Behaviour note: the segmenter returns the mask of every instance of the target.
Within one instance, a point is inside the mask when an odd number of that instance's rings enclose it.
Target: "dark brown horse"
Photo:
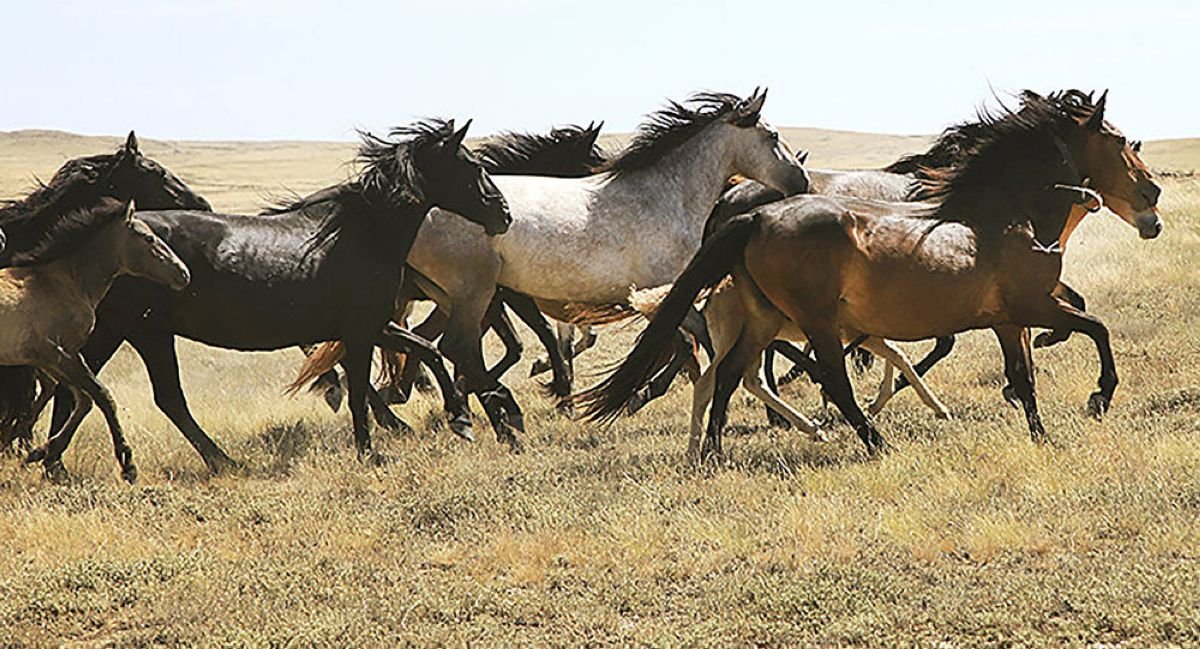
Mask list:
[[[1004,355],[1006,374],[1024,410],[1033,440],[1046,438],[1036,403],[1028,327],[1076,330],[1092,338],[1101,356],[1100,389],[1089,398],[1089,409],[1106,411],[1118,381],[1107,328],[1100,320],[1053,296],[1062,269],[1061,238],[1069,229],[1076,206],[1101,200],[1120,216],[1156,231],[1162,228],[1156,206],[1161,191],[1129,141],[1104,118],[1106,94],[1094,103],[1026,93],[1023,110],[979,114],[980,135],[961,165],[933,172],[924,181],[931,203],[903,205],[831,197],[797,196],[734,218],[707,241],[677,281],[631,353],[612,375],[580,397],[592,419],[615,418],[657,365],[663,349],[699,292],[731,275],[745,313],[743,328],[732,350],[715,367],[712,405],[702,451],[695,439],[688,451],[703,456],[719,456],[728,401],[746,369],[785,328],[796,327],[811,342],[823,387],[873,454],[884,448],[884,440],[854,399],[843,357],[843,340],[872,336],[894,340],[918,340],[988,327],[998,336]]]

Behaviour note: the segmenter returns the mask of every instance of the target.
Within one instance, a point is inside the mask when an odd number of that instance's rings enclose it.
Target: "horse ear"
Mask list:
[[[760,90],[757,86],[751,96],[739,103],[733,112],[733,120],[735,124],[748,126],[757,122],[766,98],[767,93],[767,89],[762,89],[760,94]]]
[[[807,164],[806,163],[809,155],[809,151],[799,151],[796,156],[797,162],[801,165]]]
[[[462,128],[456,132],[452,132],[451,136],[446,141],[450,147],[456,150],[460,146],[461,146],[466,136],[467,131],[471,125],[473,120],[469,118]],[[453,124],[451,121],[451,127]]]
[[[591,122],[586,130],[589,136],[587,144],[589,148],[595,146],[604,123],[602,120],[600,123]]]
[[[1085,124],[1085,127],[1094,131],[1100,131],[1103,125],[1108,90],[1106,89],[1101,95],[1095,104],[1095,108]]]
[[[124,147],[129,153],[137,154],[140,153],[138,140],[134,131],[132,129],[128,135]]]

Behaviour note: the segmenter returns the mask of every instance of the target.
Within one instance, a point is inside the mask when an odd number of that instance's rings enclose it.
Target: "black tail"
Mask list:
[[[731,219],[706,241],[677,280],[629,354],[616,370],[599,384],[573,397],[571,401],[582,405],[586,418],[595,421],[612,421],[623,412],[631,399],[654,375],[655,371],[663,366],[675,348],[672,340],[699,293],[721,281],[743,257],[744,249],[757,224],[757,217],[752,214],[744,214]]]
[[[28,367],[8,366],[10,367],[0,367],[0,439],[12,439],[18,425],[29,420],[34,415],[32,411],[36,394],[36,381],[34,368]]]

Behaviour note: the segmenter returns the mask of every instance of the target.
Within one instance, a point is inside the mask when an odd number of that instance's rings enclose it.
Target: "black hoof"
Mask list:
[[[139,476],[138,468],[130,462],[123,470],[121,474],[123,480],[127,483],[131,485],[135,484]]]
[[[471,417],[467,414],[452,417],[449,423],[451,431],[457,436],[469,442],[475,442],[476,439],[473,433],[473,425]]]
[[[1110,407],[1110,399],[1099,391],[1090,395],[1087,406],[1087,411],[1090,416],[1096,419],[1102,419]]]
[[[784,417],[772,409],[768,408],[766,412],[769,425],[784,430],[789,430],[792,426],[790,422]]]
[[[61,460],[56,460],[52,462],[44,463],[43,467],[44,475],[49,481],[55,484],[66,484],[70,479],[70,475]]]
[[[558,414],[570,420],[574,420],[576,415],[574,405],[572,401],[565,399],[558,401],[556,408]]]
[[[389,412],[376,418],[377,423],[382,427],[394,433],[405,435],[413,433],[413,429],[405,422],[393,413]]]
[[[804,375],[803,371],[797,368],[793,368],[777,380],[777,384],[780,388],[794,382]]]
[[[1047,331],[1039,334],[1033,339],[1033,348],[1043,348],[1056,345],[1066,341],[1070,336],[1070,332],[1061,333],[1056,331]]]
[[[45,460],[47,450],[45,446],[41,446],[30,451],[26,456],[24,460],[24,464],[31,464]]]
[[[1015,409],[1020,408],[1020,402],[1015,393],[1015,389],[1010,385],[1006,385],[1002,390],[1003,397],[1008,404]]]
[[[632,396],[626,406],[626,415],[634,415],[650,402],[649,388],[642,388]]]
[[[339,411],[344,398],[344,389],[339,385],[328,388],[324,391],[323,398],[329,408],[335,413]]]
[[[358,458],[360,462],[372,467],[380,467],[384,466],[390,462],[390,458],[385,454],[371,448],[363,450],[361,448],[358,453]]]
[[[233,460],[223,453],[220,453],[216,455],[203,457],[205,463],[210,472],[215,476],[226,475],[241,472],[243,468],[241,464]]]
[[[524,445],[511,431],[500,440],[508,446],[511,453],[516,454],[520,454],[524,452]]]
[[[546,358],[541,358],[532,363],[529,376],[534,377],[551,370],[550,364]]]

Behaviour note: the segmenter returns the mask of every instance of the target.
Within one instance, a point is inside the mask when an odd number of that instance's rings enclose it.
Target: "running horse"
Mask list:
[[[106,418],[123,479],[131,483],[137,479],[137,469],[125,438],[112,397],[84,362],[79,352],[94,325],[96,307],[118,275],[135,275],[177,292],[189,282],[189,269],[145,223],[133,217],[133,204],[103,197],[95,206],[67,213],[50,229],[39,244],[11,259],[12,266],[0,270],[0,316],[5,324],[5,333],[0,338],[0,365],[19,371],[20,380],[7,380],[0,391],[0,426],[7,428],[31,419],[37,406],[33,398],[36,369],[76,397],[74,408],[64,428],[28,456],[28,461],[39,461],[50,455],[56,459],[45,464],[46,474],[59,482],[68,475],[61,461],[62,450],[95,401]]]
[[[695,388],[712,395],[706,434],[689,440],[689,455],[695,458],[722,456],[721,440],[729,399],[748,366],[786,329],[794,328],[811,343],[821,384],[873,456],[886,448],[884,440],[855,400],[843,357],[843,342],[869,336],[910,342],[979,328],[992,328],[1003,350],[1005,373],[1024,411],[1031,437],[1040,443],[1047,435],[1038,412],[1028,327],[1078,331],[1093,339],[1101,359],[1099,389],[1088,398],[1089,411],[1106,411],[1119,381],[1105,324],[1054,295],[1062,269],[1062,237],[1073,229],[1077,206],[1103,203],[1124,219],[1162,229],[1156,206],[1161,192],[1130,141],[1104,118],[1107,92],[1095,102],[1025,92],[1022,110],[980,111],[977,137],[961,164],[931,172],[922,180],[930,202],[905,205],[823,196],[796,196],[735,217],[715,232],[680,275],[630,354],[607,379],[578,397],[591,419],[610,420],[617,416],[659,363],[660,354],[699,292],[731,275],[744,317],[735,345]]]
[[[100,154],[71,159],[62,165],[47,183],[39,182],[33,191],[18,200],[0,201],[0,226],[7,240],[0,257],[0,267],[10,266],[15,257],[26,256],[36,247],[43,244],[48,233],[73,215],[99,205],[107,198],[134,202],[143,209],[178,209],[211,210],[210,204],[163,165],[143,154],[136,134],[132,130],[124,142],[114,153]],[[26,420],[0,427],[0,449],[7,448],[16,440],[27,448],[32,445],[32,426],[39,412],[49,400],[52,392],[48,389],[39,394],[37,407]],[[0,367],[0,391],[13,382],[22,384],[26,370],[18,367]]]
[[[496,395],[512,396],[506,387],[486,373],[480,343],[480,324],[498,285],[534,298],[543,311],[559,321],[570,321],[583,309],[625,309],[630,286],[659,286],[675,276],[699,246],[704,222],[730,177],[740,174],[789,193],[806,190],[809,179],[774,129],[759,119],[767,92],[757,92],[744,99],[729,94],[701,93],[684,104],[672,103],[649,118],[628,147],[592,175],[581,178],[551,178],[535,176],[497,176],[496,181],[513,208],[513,226],[506,235],[487,239],[478,228],[433,211],[415,243],[408,263],[428,281],[421,287],[451,314],[439,347],[463,375],[467,391],[478,393],[485,404]],[[497,413],[493,407],[488,413],[498,437],[516,451],[521,447],[515,433],[523,428],[520,409]]]
[[[430,120],[394,130],[386,138],[364,134],[358,157],[364,166],[355,179],[322,191],[271,216],[232,216],[192,211],[138,212],[140,217],[186,262],[193,273],[189,290],[175,294],[157,285],[128,277],[118,280],[97,310],[97,324],[82,353],[92,370],[98,372],[124,340],[130,343],[146,364],[157,404],[200,454],[214,473],[235,465],[193,419],[181,388],[174,339],[178,334],[217,347],[241,350],[271,350],[338,339],[344,341],[355,444],[361,458],[372,460],[380,457],[372,448],[366,409],[372,348],[377,345],[432,359],[438,354],[428,343],[389,323],[409,248],[430,209],[440,205],[480,224],[490,236],[506,231],[511,219],[505,201],[477,159],[461,145],[469,124],[456,132],[452,121]],[[444,368],[435,363],[452,427],[470,427],[469,410]],[[63,425],[71,399],[61,391],[56,395],[54,431]],[[49,453],[44,462],[58,461]]]

